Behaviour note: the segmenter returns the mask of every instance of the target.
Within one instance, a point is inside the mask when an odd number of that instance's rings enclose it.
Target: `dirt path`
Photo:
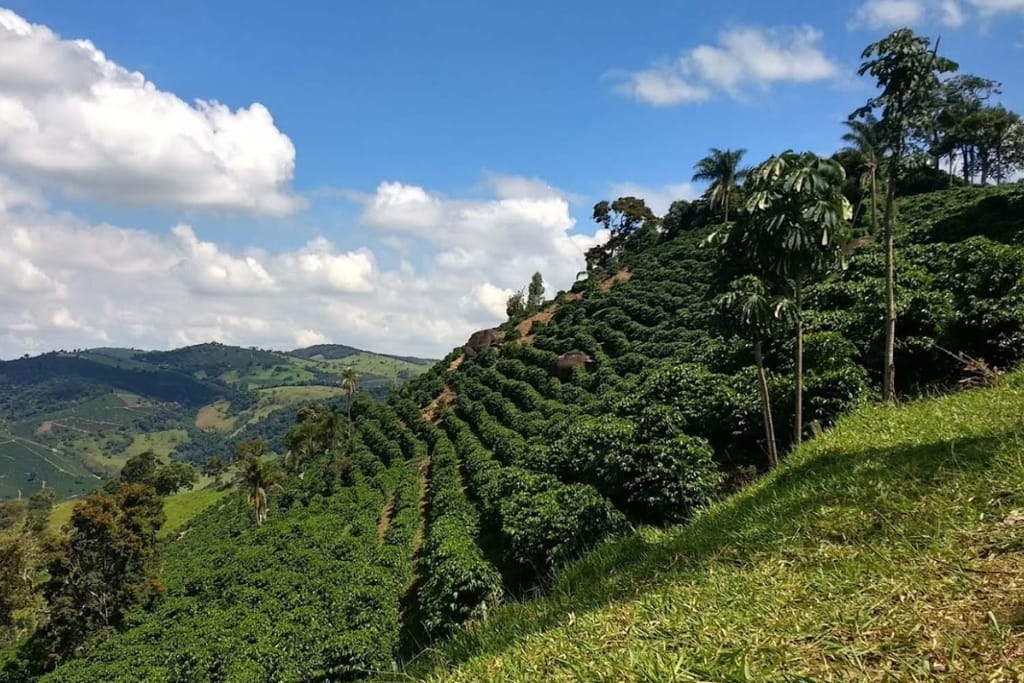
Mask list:
[[[412,544],[412,553],[414,564],[418,559],[425,537],[425,531],[427,524],[427,519],[429,503],[429,471],[431,462],[429,457],[425,457],[421,461],[418,468],[418,476],[419,496],[418,507],[420,519],[420,523],[413,537]]]
[[[380,516],[377,528],[377,537],[378,543],[382,543],[387,532],[390,526],[394,510],[394,491],[389,496]]]
[[[456,399],[456,394],[449,386],[445,386],[440,395],[428,404],[421,413],[422,420],[432,423],[436,423],[440,412],[445,409],[454,406]]]

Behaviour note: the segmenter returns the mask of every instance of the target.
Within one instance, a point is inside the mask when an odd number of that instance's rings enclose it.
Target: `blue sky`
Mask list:
[[[841,120],[872,92],[854,73],[862,47],[902,23],[942,39],[942,51],[968,71],[1003,81],[1005,105],[1024,111],[1024,0],[859,0],[855,2],[649,2],[405,2],[399,3],[69,2],[13,1],[0,29],[8,57],[0,57],[0,196],[7,229],[7,272],[21,275],[0,294],[0,357],[52,348],[104,344],[164,347],[208,339],[285,347],[326,340],[392,351],[443,354],[474,329],[498,321],[502,298],[540,268],[553,289],[568,286],[582,262],[582,250],[601,236],[588,218],[593,201],[627,192],[645,194],[657,209],[701,190],[688,184],[694,162],[710,146],[747,148],[750,162],[789,147],[828,153],[837,147]],[[225,105],[213,113],[196,100]]]

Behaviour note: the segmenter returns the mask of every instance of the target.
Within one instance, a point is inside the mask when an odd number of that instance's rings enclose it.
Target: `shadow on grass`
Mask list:
[[[761,482],[707,511],[684,527],[651,533],[644,532],[603,544],[579,562],[561,571],[547,596],[536,601],[506,603],[487,623],[472,626],[435,650],[426,652],[408,666],[409,677],[425,676],[435,667],[447,669],[476,656],[495,654],[536,633],[564,624],[570,611],[578,617],[624,599],[638,596],[670,581],[692,575],[716,562],[741,567],[785,546],[817,545],[823,540],[858,545],[894,539],[907,540],[900,525],[911,525],[918,529],[935,522],[922,517],[918,503],[922,498],[985,472],[1008,434],[887,449],[843,450],[838,446],[784,466]],[[841,533],[822,526],[819,519],[826,508],[840,509]],[[927,543],[928,533],[919,535]]]

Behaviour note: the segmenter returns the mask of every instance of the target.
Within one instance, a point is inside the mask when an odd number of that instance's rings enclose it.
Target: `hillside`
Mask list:
[[[861,239],[849,266],[807,289],[806,436],[840,425],[792,455],[782,469],[723,504],[701,511],[757,478],[768,466],[750,346],[725,328],[716,301],[736,272],[706,243],[711,227],[698,211],[638,230],[613,257],[592,266],[585,281],[497,329],[483,331],[383,402],[356,401],[351,439],[325,412],[309,411],[297,426],[317,446],[269,494],[269,519],[257,526],[241,492],[231,494],[194,519],[184,534],[163,546],[165,596],[148,611],[133,614],[127,628],[47,676],[43,681],[350,680],[389,671],[454,635],[440,653],[461,679],[534,680],[547,669],[585,680],[694,680],[762,675],[782,658],[810,676],[843,678],[855,665],[877,674],[886,663],[859,639],[868,638],[904,668],[923,641],[913,619],[932,618],[885,603],[966,586],[962,575],[1003,569],[948,553],[979,547],[969,533],[997,533],[981,523],[1004,521],[1020,500],[1012,449],[1022,381],[1015,373],[998,391],[967,393],[897,411],[862,408],[874,395],[881,355],[881,253],[871,239]],[[904,395],[992,381],[991,367],[1014,368],[1024,356],[1024,248],[1015,237],[1024,227],[1024,185],[979,190],[953,190],[902,199],[899,262],[904,294],[897,378]],[[793,342],[788,334],[772,338],[763,350],[779,443],[791,441]],[[969,618],[953,642],[948,666],[971,646],[987,656],[1002,657]],[[922,594],[910,582],[894,588],[895,570],[914,551],[921,553]],[[991,608],[997,636],[1015,647],[1015,616]],[[672,586],[673,573],[690,581],[628,609],[646,587]],[[517,602],[549,584],[557,576],[549,601]],[[566,574],[557,570],[597,546],[601,549]],[[688,610],[720,598],[716,611]],[[759,624],[771,619],[788,640]],[[699,640],[686,620],[702,619]],[[581,627],[578,650],[571,650],[575,624]],[[46,646],[44,633],[24,651]],[[508,660],[522,644],[522,663]],[[631,648],[650,654],[629,660]],[[572,658],[549,654],[562,646]]]
[[[169,351],[147,352],[112,347],[52,353],[0,363],[0,498],[32,493],[45,482],[63,497],[84,493],[110,474],[116,474],[127,458],[146,450],[199,463],[208,455],[229,451],[234,441],[260,435],[276,443],[295,417],[291,409],[302,402],[341,397],[340,375],[349,366],[360,374],[360,390],[380,397],[396,384],[406,381],[427,370],[426,360],[397,358],[345,347],[351,354],[324,359],[321,347],[285,353],[211,343]]]
[[[406,676],[381,680],[479,681],[930,680],[1018,681],[1024,670],[1024,371],[1006,377],[997,389],[972,391],[892,408],[871,405],[841,418],[834,428],[792,454],[780,468],[746,490],[708,509],[687,526],[663,530],[646,528],[624,540],[607,543],[561,573],[545,598],[502,606],[429,657],[437,669],[421,665]]]

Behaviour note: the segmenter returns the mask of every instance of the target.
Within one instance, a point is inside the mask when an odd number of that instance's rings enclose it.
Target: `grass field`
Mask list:
[[[212,486],[212,480],[202,477],[194,489],[177,492],[164,500],[165,523],[158,533],[160,538],[167,538],[180,529],[198,514],[235,490],[231,487],[221,490]],[[48,531],[57,534],[70,519],[76,500],[68,500],[55,505],[50,515],[47,526]],[[224,481],[230,481],[230,474],[223,477]]]
[[[328,364],[337,368],[339,373],[346,367],[354,367],[358,373],[378,376],[390,379],[396,379],[400,373],[407,373],[411,378],[430,370],[431,364],[418,364],[393,358],[389,358],[365,352],[361,352],[341,359],[321,360],[319,362]]]
[[[19,491],[27,497],[39,489],[44,481],[62,495],[73,495],[94,487],[98,482],[98,478],[86,468],[81,460],[64,449],[47,445],[26,437],[18,436],[9,432],[0,431],[0,469],[4,474],[0,476],[0,498],[17,496]]]
[[[1017,372],[996,389],[972,391],[892,408],[873,406],[845,417],[834,429],[793,453],[776,472],[680,528],[642,530],[627,539],[608,543],[559,575],[547,597],[503,606],[416,664],[401,680],[466,681],[832,681],[865,680],[922,681],[1024,681],[1024,374]]]
[[[157,535],[162,538],[168,537],[181,528],[202,511],[236,490],[232,486],[222,490],[211,486],[179,492],[165,499],[164,506],[166,521]]]
[[[226,400],[221,400],[200,409],[197,414],[195,420],[195,424],[198,429],[206,431],[214,431],[224,433],[229,433],[235,426],[235,418],[230,415],[230,402]]]

